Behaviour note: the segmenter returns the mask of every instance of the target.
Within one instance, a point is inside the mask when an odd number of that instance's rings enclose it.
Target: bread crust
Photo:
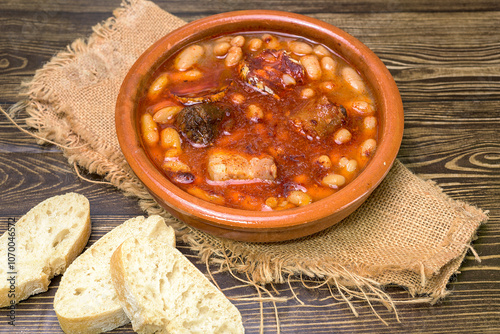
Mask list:
[[[58,313],[57,317],[61,328],[65,333],[85,333],[92,334],[110,331],[116,328],[124,325],[130,322],[129,318],[125,314],[122,309],[116,309],[103,313],[98,316],[88,316],[76,318],[69,318],[62,316]]]
[[[111,258],[110,265],[111,278],[121,304],[126,313],[131,320],[134,331],[141,334],[152,333],[187,333],[192,332],[237,334],[244,333],[241,316],[236,307],[179,251],[146,237],[132,237],[123,242],[115,251]]]
[[[65,333],[98,333],[112,330],[128,323],[129,319],[118,302],[111,280],[109,269],[109,263],[111,256],[118,246],[127,238],[133,235],[141,235],[156,238],[170,246],[175,246],[175,234],[172,228],[166,225],[164,219],[159,216],[152,216],[147,219],[143,217],[136,217],[128,220],[103,236],[84,252],[68,269],[62,279],[54,299],[54,308],[61,327]]]
[[[90,207],[89,201],[85,196],[75,193],[68,193],[49,198],[39,203],[18,220],[14,227],[16,240],[12,242],[16,250],[15,258],[22,263],[14,263],[15,275],[11,275],[6,263],[2,262],[0,272],[2,277],[0,289],[0,307],[4,307],[21,301],[35,294],[47,291],[51,279],[55,276],[63,273],[74,260],[82,251],[87,243],[91,232]],[[6,260],[7,257],[9,230],[0,237],[0,256]],[[5,283],[11,276],[15,276],[14,290],[10,285]],[[75,227],[64,225],[69,218],[74,218]],[[37,238],[37,243],[30,243],[30,238]],[[71,210],[76,210],[73,214],[82,216],[73,217]]]

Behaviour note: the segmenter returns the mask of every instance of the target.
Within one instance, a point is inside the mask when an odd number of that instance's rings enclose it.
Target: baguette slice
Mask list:
[[[51,197],[38,204],[17,221],[14,226],[9,225],[7,230],[0,238],[0,307],[4,307],[13,303],[17,303],[35,294],[47,291],[50,280],[55,276],[63,273],[70,264],[83,250],[89,238],[91,229],[89,201],[82,195],[74,193]]]
[[[121,304],[127,315],[131,320],[134,331],[141,333],[196,333],[205,334],[216,333],[220,334],[225,333],[231,334],[244,333],[241,316],[237,308],[185,257],[177,249],[169,247],[151,238],[135,237],[126,240],[114,253],[111,259],[111,276]]]
[[[54,299],[54,308],[61,327],[65,333],[98,333],[108,331],[128,323],[129,320],[120,305],[115,291],[111,281],[110,270],[110,259],[112,254],[124,240],[133,236],[146,236],[157,239],[168,247],[175,247],[175,237],[174,230],[165,224],[164,218],[157,216],[151,216],[147,218],[140,216],[129,220],[112,230],[97,241],[72,263],[62,278]]]

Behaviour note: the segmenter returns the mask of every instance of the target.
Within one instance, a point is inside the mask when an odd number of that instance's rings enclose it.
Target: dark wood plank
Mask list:
[[[353,12],[357,13],[370,12],[448,12],[467,11],[471,12],[500,10],[500,6],[497,1],[489,0],[470,1],[466,0],[444,0],[440,1],[424,0],[411,0],[391,1],[377,0],[355,1],[342,0],[334,2],[322,0],[312,0],[306,3],[291,0],[251,1],[236,0],[200,1],[190,0],[186,1],[176,0],[172,1],[160,0],[155,2],[162,8],[180,16],[195,13],[201,13],[205,15],[227,11],[251,9],[273,9],[304,13],[322,13]],[[7,1],[2,9],[22,12],[43,11],[85,12],[94,11],[108,13],[119,5],[121,1],[96,2],[89,6],[87,1],[81,0],[68,2],[64,0],[54,0],[45,3],[41,6],[27,0]]]
[[[315,17],[342,28],[369,46],[384,62],[394,76],[405,101],[466,100],[498,99],[500,88],[500,36],[489,32],[500,30],[500,11],[475,13],[436,13],[432,15],[425,13],[372,13],[350,14],[310,14]],[[21,33],[24,38],[0,38],[0,48],[4,48],[10,52],[0,53],[0,64],[4,64],[0,71],[0,83],[4,88],[6,93],[0,103],[12,103],[18,100],[19,83],[29,79],[29,74],[38,68],[38,64],[48,61],[53,54],[62,49],[76,38],[89,35],[92,25],[108,17],[99,13],[71,13],[71,20],[59,13],[50,20],[63,22],[49,24],[39,23],[28,17],[11,25],[12,34]],[[34,25],[28,32],[22,33],[26,25]],[[447,29],[436,29],[437,22]]]
[[[309,306],[301,306],[286,284],[275,286],[282,296],[290,299],[277,305],[282,333],[499,333],[500,329],[500,186],[500,36],[500,3],[496,0],[471,1],[467,0],[335,1],[322,0],[302,1],[175,1],[157,1],[160,7],[189,21],[212,14],[233,10],[262,8],[284,10],[310,15],[340,27],[364,42],[383,60],[395,78],[402,95],[405,109],[405,134],[398,158],[418,175],[436,182],[450,196],[490,211],[490,221],[480,228],[473,245],[482,261],[478,263],[470,251],[459,273],[449,285],[451,294],[433,307],[426,304],[398,305],[400,322],[381,305],[374,305],[375,309],[390,326],[386,327],[373,313],[368,304],[358,300],[352,300],[360,316],[356,318],[345,303],[334,300],[326,287],[316,290],[304,289],[299,282],[292,282],[293,292]],[[76,191],[85,194],[91,200],[94,228],[89,245],[112,228],[129,218],[142,213],[134,199],[125,197],[113,187],[81,181],[55,146],[40,146],[29,136],[21,133],[0,115],[0,232],[4,232],[8,218],[18,218],[39,201],[65,191]],[[0,106],[7,107],[18,101],[19,84],[27,79],[56,53],[77,38],[90,35],[92,26],[108,17],[121,1],[77,0],[73,1],[53,0],[47,2],[22,0],[0,0]],[[0,310],[0,333],[61,333],[52,308],[52,299],[60,281],[56,277],[47,292],[33,297],[19,304],[16,313],[19,327],[13,328],[7,324],[7,309]],[[259,333],[260,311],[258,302],[234,301],[242,313],[247,333]],[[214,275],[228,296],[239,297],[257,297],[256,290],[242,286],[240,282],[226,273]],[[263,303],[265,333],[277,332],[273,304]],[[206,268],[186,246],[179,242],[178,247],[205,273]],[[391,287],[386,289],[395,300],[406,300],[409,294],[399,288]],[[130,325],[113,331],[117,333],[132,333]],[[90,179],[101,180],[98,176],[84,174]]]
[[[142,214],[135,199],[126,197],[111,185],[94,184],[80,179],[62,154],[58,153],[47,154],[43,153],[36,153],[30,154],[29,151],[24,153],[0,154],[0,169],[3,175],[0,179],[2,187],[2,216],[19,218],[38,202],[50,197],[67,192],[76,192],[84,194],[90,201],[92,208],[91,214],[104,216],[109,214],[130,215]],[[100,177],[81,171],[83,176],[95,181],[103,181]],[[120,220],[117,224],[124,221]]]

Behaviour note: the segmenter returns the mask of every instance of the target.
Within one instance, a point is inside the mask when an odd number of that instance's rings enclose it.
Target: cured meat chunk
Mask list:
[[[304,69],[301,64],[289,57],[284,50],[272,50],[266,49],[258,55],[248,59],[241,64],[240,75],[244,80],[252,86],[263,92],[271,95],[275,95],[281,90],[292,84],[304,82]]]
[[[268,156],[261,158],[254,157],[248,158],[238,154],[223,151],[219,151],[209,155],[208,166],[208,171],[210,180],[215,181],[240,180],[252,180],[256,179],[267,180],[274,180],[277,175],[277,168],[272,157]]]
[[[322,138],[333,133],[345,120],[346,112],[343,106],[330,102],[326,96],[321,97],[310,101],[290,116],[290,121],[301,134],[313,137],[313,138],[318,137]]]
[[[223,118],[225,112],[213,104],[205,103],[203,104],[196,104],[184,108],[176,115],[175,124],[182,134],[193,143],[205,146],[211,144],[216,137],[218,130],[218,126]]]

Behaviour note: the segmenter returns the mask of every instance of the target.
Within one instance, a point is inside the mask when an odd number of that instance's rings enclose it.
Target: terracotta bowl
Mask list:
[[[251,242],[271,242],[288,240],[309,235],[334,225],[350,214],[361,205],[387,174],[398,152],[402,138],[404,115],[399,91],[390,73],[377,56],[362,43],[345,32],[327,23],[305,16],[284,12],[262,10],[225,13],[194,21],[167,35],[150,47],[137,61],[130,70],[121,87],[116,106],[116,128],[120,146],[129,165],[159,204],[176,217],[193,227],[220,237]],[[326,198],[302,207],[287,210],[259,212],[228,208],[204,201],[185,192],[169,181],[148,157],[142,145],[138,128],[136,108],[139,94],[154,71],[165,59],[186,45],[211,36],[240,31],[273,31],[301,36],[326,45],[337,52],[359,71],[372,89],[379,111],[379,135],[377,151],[362,173],[340,191]]]

